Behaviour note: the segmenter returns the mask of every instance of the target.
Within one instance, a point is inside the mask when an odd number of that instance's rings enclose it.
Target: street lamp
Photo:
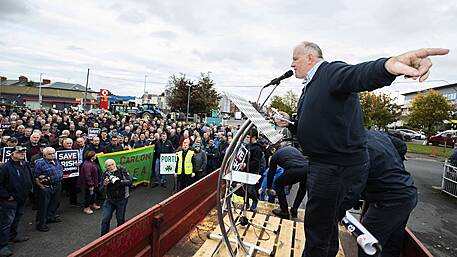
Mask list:
[[[40,73],[39,84],[39,100],[40,110],[42,107],[42,91],[41,93],[42,88],[41,90],[42,84],[42,75],[45,73]]]
[[[190,94],[191,84],[186,85],[188,86],[188,98],[187,105],[186,120],[186,124],[188,123],[189,111],[190,98]]]

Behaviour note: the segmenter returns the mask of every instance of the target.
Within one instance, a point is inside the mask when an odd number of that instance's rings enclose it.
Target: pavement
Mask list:
[[[40,232],[35,229],[35,211],[32,211],[30,204],[26,208],[25,214],[20,222],[19,227],[19,234],[30,237],[30,240],[22,243],[12,244],[11,247],[14,253],[13,257],[59,257],[66,256],[96,239],[100,236],[101,220],[101,210],[97,210],[91,215],[83,214],[82,208],[70,206],[68,197],[62,197],[59,212],[62,222],[47,225],[51,228],[49,232]],[[126,213],[126,221],[165,199],[171,195],[171,184],[166,188],[158,187],[152,188],[141,186],[131,190]],[[111,221],[111,230],[116,226],[115,214]],[[81,202],[84,198],[80,192],[77,199]]]

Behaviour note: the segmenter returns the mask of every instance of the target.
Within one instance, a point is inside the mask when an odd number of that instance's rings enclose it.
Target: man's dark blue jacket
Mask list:
[[[0,200],[7,200],[11,196],[17,201],[25,201],[27,197],[29,192],[31,192],[33,184],[32,179],[31,171],[28,163],[24,161],[22,166],[17,162],[10,159],[5,163],[0,166]]]
[[[368,156],[366,150],[366,138],[363,120],[363,116],[357,92],[368,91],[383,87],[391,84],[396,77],[387,72],[384,65],[387,59],[383,58],[374,61],[351,65],[341,62],[323,62],[319,67],[311,80],[303,91],[298,104],[298,116],[297,135],[304,155],[309,156],[311,161],[333,164],[343,166],[352,166],[368,162]]]

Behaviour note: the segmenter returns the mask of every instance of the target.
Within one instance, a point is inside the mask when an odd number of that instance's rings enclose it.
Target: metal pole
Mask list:
[[[145,75],[144,82],[144,94],[146,94],[146,83],[147,75]]]
[[[87,99],[88,84],[89,78],[89,67],[87,70],[86,84],[85,91],[83,106],[83,111],[85,108],[85,107]]]
[[[186,119],[186,123],[188,123],[189,110],[190,98],[190,93],[191,85],[187,85],[188,87],[188,97],[187,106]]]
[[[42,77],[43,73],[40,73],[39,84],[39,100],[40,110],[42,107],[42,91],[41,93],[42,88],[41,90],[42,84]]]

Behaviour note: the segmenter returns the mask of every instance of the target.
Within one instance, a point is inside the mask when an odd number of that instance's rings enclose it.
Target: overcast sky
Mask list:
[[[68,0],[50,1],[0,0],[0,75],[13,79],[23,75],[37,82],[42,71],[51,81],[85,84],[87,67],[91,70],[89,86],[93,89],[107,88],[115,94],[140,96],[143,92],[145,74],[147,77],[147,91],[161,94],[170,75],[181,72],[196,80],[201,72],[209,72],[216,83],[218,91],[229,91],[255,100],[261,86],[290,68],[292,50],[295,45],[304,40],[313,41],[321,46],[326,60],[343,60],[351,64],[393,55],[421,47],[443,47],[451,49],[450,55],[433,58],[434,65],[430,79],[435,81],[421,84],[422,88],[457,82],[457,1],[427,0],[405,1],[396,0],[370,1],[278,1],[273,0],[253,1],[234,1],[120,0],[72,1]],[[302,88],[299,79],[291,78],[282,83],[276,94],[292,89],[299,94]],[[417,84],[407,83],[397,83],[383,90],[397,94],[417,88]],[[400,77],[397,82],[408,82]]]

